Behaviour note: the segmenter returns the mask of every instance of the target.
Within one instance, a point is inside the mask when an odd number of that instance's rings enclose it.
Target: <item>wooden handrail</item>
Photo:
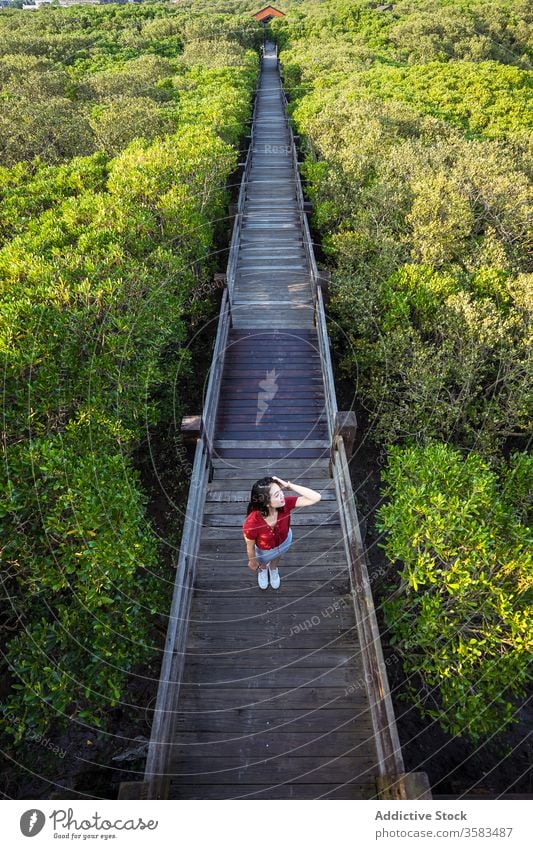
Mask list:
[[[316,290],[315,313],[315,321],[322,371],[327,423],[330,442],[334,439],[335,417],[338,410],[337,406],[335,386],[330,351],[326,320],[321,287],[317,285]]]
[[[176,710],[184,664],[189,622],[189,615],[196,569],[196,562],[200,539],[201,522],[197,518],[202,516],[206,493],[208,470],[208,459],[205,442],[202,438],[197,441],[188,500],[176,571],[172,601],[160,675],[144,777],[144,790],[148,799],[161,799],[167,797],[169,780],[168,767],[177,714]]]
[[[216,417],[217,412],[228,337],[230,326],[230,308],[228,290],[224,289],[219,316],[217,331],[212,357],[212,363],[206,393],[206,398],[202,415],[203,429],[202,435],[205,440],[205,444],[208,455],[209,471],[211,470],[211,465]]]
[[[238,251],[242,214],[254,140],[254,124],[257,103],[256,99],[252,117],[251,138],[241,183],[230,248],[226,275],[227,285],[223,293],[202,419],[202,431],[196,446],[186,511],[177,563],[172,602],[164,650],[144,777],[143,795],[149,799],[167,798],[170,778],[168,769],[175,726],[179,693],[183,671],[187,640],[189,616],[207,487],[211,475],[214,435],[224,363],[231,320],[231,303],[235,274],[236,256]]]
[[[230,307],[227,289],[223,293],[202,421],[202,434],[197,440],[188,499],[176,571],[171,609],[164,651],[144,778],[146,798],[155,799],[166,798],[169,783],[168,766],[175,727],[176,715],[187,641],[189,614],[196,569],[205,500],[212,462],[212,450],[215,424],[230,323]]]
[[[336,491],[344,543],[349,566],[352,598],[354,605],[365,680],[378,758],[378,769],[381,776],[400,776],[404,774],[404,764],[395,719],[374,605],[365,551],[362,540],[357,512],[354,500],[348,462],[343,437],[337,436],[333,453],[333,478]]]
[[[168,769],[175,732],[178,701],[185,659],[190,611],[206,494],[211,468],[215,425],[231,317],[231,297],[235,268],[229,257],[227,276],[233,278],[223,293],[202,421],[201,436],[197,440],[186,512],[176,570],[172,601],[144,778],[143,793],[147,799],[166,799],[171,776]],[[326,403],[326,415],[330,439],[333,443],[331,468],[336,492],[346,553],[349,565],[351,586],[377,752],[379,775],[386,778],[395,777],[399,797],[406,798],[403,761],[397,732],[370,585],[368,571],[350,479],[348,463],[343,438],[334,432],[337,403],[322,293],[318,281],[319,276],[309,236],[307,249],[315,296],[315,316]],[[239,196],[241,205],[236,217],[232,239],[232,247],[237,251],[246,181],[253,142],[253,128],[252,138]],[[304,225],[303,196],[297,171],[297,200]],[[294,138],[291,130],[291,146],[295,156]]]
[[[352,594],[359,637],[362,653],[363,665],[378,759],[379,776],[404,776],[403,760],[383,656],[380,637],[368,574],[368,569],[351,482],[347,457],[343,437],[335,434],[335,419],[338,411],[324,304],[308,221],[304,211],[304,202],[299,173],[296,149],[292,127],[288,121],[294,166],[296,175],[296,191],[315,303],[315,322],[321,363],[329,438],[332,444],[332,457],[331,470],[337,496],[346,554],[349,566]],[[406,798],[404,782],[400,780],[398,793]],[[287,109],[288,102],[282,87],[283,100]]]
[[[245,165],[241,179],[238,196],[236,213],[234,217],[234,221],[228,256],[228,261],[226,273],[226,283],[229,296],[230,306],[233,302],[236,269],[242,224],[242,216],[244,208],[246,192],[251,164],[254,143],[256,115],[257,111],[257,92],[259,91],[262,72],[262,64],[260,64],[258,77],[258,81],[255,92],[254,104],[252,112],[250,132],[250,140],[245,161]]]

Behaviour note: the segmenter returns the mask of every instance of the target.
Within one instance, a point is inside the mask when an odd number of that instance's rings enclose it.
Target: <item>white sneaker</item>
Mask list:
[[[280,578],[278,568],[269,569],[270,584],[273,589],[279,588],[280,584]]]
[[[268,586],[268,573],[267,569],[259,569],[258,572],[258,584],[261,589],[266,589]]]

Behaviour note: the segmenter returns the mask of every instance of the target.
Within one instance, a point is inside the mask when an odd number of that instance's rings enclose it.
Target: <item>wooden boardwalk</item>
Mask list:
[[[299,176],[295,167],[276,55],[266,47],[257,97],[250,166],[247,177],[231,301],[231,326],[227,335],[210,463],[212,474],[196,523],[198,538],[189,604],[176,605],[175,619],[187,620],[182,658],[171,639],[167,640],[168,670],[168,677],[182,676],[170,703],[160,694],[158,711],[163,724],[171,713],[169,741],[162,744],[154,730],[152,744],[165,752],[167,795],[175,799],[357,799],[377,797],[376,781],[385,760],[376,738],[360,642],[361,622],[357,623],[353,595],[368,589],[355,586],[349,567],[336,487],[330,475],[331,434],[328,429],[324,379],[314,314],[315,301],[297,192]],[[255,574],[248,569],[241,528],[252,483],[269,472],[321,491],[320,504],[292,512],[293,546],[280,562],[281,588],[260,590]],[[173,683],[162,680],[160,690]]]
[[[256,98],[251,167],[248,175],[232,304],[232,323],[234,328],[268,329],[279,328],[314,328],[314,302],[297,201],[297,183],[300,179],[294,165],[290,131],[286,114],[276,55],[272,52],[264,56],[260,85]]]

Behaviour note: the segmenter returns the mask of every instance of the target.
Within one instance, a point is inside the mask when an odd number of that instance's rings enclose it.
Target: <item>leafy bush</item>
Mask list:
[[[526,490],[531,481],[531,459],[519,454],[507,470],[500,457],[527,446],[532,400],[530,218],[531,203],[528,33],[530,11],[522,0],[444,0],[416,3],[400,0],[386,13],[361,0],[292,5],[286,17],[272,22],[290,101],[290,113],[306,156],[302,169],[322,250],[333,266],[330,309],[334,350],[346,380],[354,382],[361,405],[369,411],[369,437],[391,452],[385,477],[390,503],[380,511],[388,558],[399,565],[399,580],[384,608],[395,646],[403,660],[413,701],[451,733],[478,736],[497,732],[512,720],[515,700],[524,692],[531,627],[525,592],[531,582],[531,561],[526,546]],[[459,452],[475,449],[465,462]],[[492,465],[500,463],[499,478]]]
[[[439,443],[421,448],[391,448],[384,477],[386,497],[391,501],[379,509],[379,528],[386,533],[385,551],[389,560],[399,565],[399,583],[382,604],[390,640],[402,659],[411,698],[424,714],[437,720],[451,735],[465,734],[474,739],[497,732],[516,718],[517,702],[526,691],[533,636],[532,606],[532,537],[526,521],[526,490],[533,485],[533,459],[518,453],[499,475],[475,452],[463,460],[459,451]]]
[[[124,96],[105,103],[94,111],[90,121],[90,125],[94,135],[97,147],[110,155],[118,153],[123,149],[135,138],[142,138],[150,141],[162,135],[170,133],[175,129],[177,116],[170,111],[163,110],[156,105],[153,100],[147,97],[136,97]]]
[[[118,703],[129,673],[135,664],[153,654],[156,648],[148,635],[153,617],[165,602],[162,575],[158,581],[156,539],[144,518],[144,500],[140,493],[138,476],[132,468],[127,449],[132,437],[115,420],[105,421],[97,412],[85,408],[59,435],[13,446],[2,469],[0,516],[3,542],[2,573],[5,606],[5,626],[11,633],[5,646],[11,689],[3,710],[17,716],[17,724],[4,727],[19,743],[29,731],[43,734],[52,718],[64,726],[70,719],[100,726],[108,709]]]
[[[0,169],[0,234],[0,351],[2,359],[4,439],[0,489],[4,634],[2,726],[20,745],[28,733],[42,732],[53,719],[105,726],[109,707],[118,704],[133,666],[149,662],[155,652],[153,624],[157,612],[168,607],[172,583],[162,573],[158,540],[145,516],[146,504],[133,460],[149,428],[184,413],[183,382],[191,373],[188,350],[189,320],[207,316],[214,305],[195,295],[213,272],[212,249],[228,200],[226,183],[239,158],[238,146],[250,113],[258,56],[239,47],[239,67],[204,68],[180,63],[184,17],[175,9],[148,5],[140,7],[87,7],[0,16],[0,41],[12,45],[3,67],[10,69],[0,127],[5,163]],[[42,74],[42,93],[32,101],[24,95],[32,74]],[[153,53],[133,58],[134,44],[143,41]],[[147,26],[166,15],[173,20],[172,26]],[[168,410],[168,386],[173,386],[172,410]],[[65,60],[58,56],[60,43],[66,46]],[[15,728],[6,721],[16,715]]]
[[[345,282],[340,277],[338,300],[342,310],[362,317],[352,322],[342,366],[348,376],[358,369],[360,394],[373,414],[373,439],[383,443],[407,440],[425,441],[438,438],[492,453],[501,449],[510,438],[525,437],[529,431],[532,390],[531,357],[531,336],[527,321],[531,310],[531,275],[513,275],[482,268],[475,274],[439,272],[429,266],[405,265],[375,289],[363,282],[343,303],[343,288],[352,284],[351,277]]]

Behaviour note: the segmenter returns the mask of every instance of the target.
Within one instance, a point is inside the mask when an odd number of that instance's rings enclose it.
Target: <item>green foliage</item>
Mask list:
[[[98,149],[102,150],[111,155],[118,153],[128,145],[133,140],[140,137],[149,141],[172,131],[176,124],[176,116],[170,111],[163,111],[148,97],[137,97],[125,96],[116,98],[99,108],[94,110],[90,123]]]
[[[330,307],[340,327],[339,337],[350,340],[341,360],[347,378],[357,372],[360,396],[373,415],[372,437],[377,441],[445,439],[491,452],[500,450],[508,439],[524,436],[530,429],[531,381],[531,338],[527,323],[530,312],[529,239],[531,197],[527,147],[517,134],[511,143],[468,139],[443,119],[420,113],[415,105],[389,101],[387,92],[361,101],[347,83],[321,87],[325,76],[318,74],[312,94],[301,92],[292,109],[298,131],[305,136],[307,156],[302,170],[314,208],[313,224],[321,231],[324,251],[336,262]],[[430,314],[423,314],[414,306],[427,295],[428,280],[440,290],[439,301]],[[455,281],[449,292],[441,283]],[[506,73],[519,73],[516,68],[505,68]]]
[[[7,466],[2,465],[0,516],[3,542],[2,574],[5,594],[17,605],[5,612],[11,635],[5,648],[12,685],[4,710],[17,716],[18,722],[4,727],[19,743],[28,731],[43,733],[53,718],[64,726],[70,718],[100,725],[109,707],[118,704],[128,671],[156,650],[147,635],[154,615],[165,602],[161,578],[158,582],[156,540],[144,517],[144,500],[140,494],[138,478],[127,455],[128,436],[114,420],[107,421],[87,407],[58,436],[18,444],[9,451]]]
[[[89,123],[81,109],[69,99],[60,97],[50,97],[45,100],[34,100],[30,97],[14,96],[2,104],[0,115],[0,156],[4,164],[9,165],[22,160],[30,160],[37,157],[50,163],[55,163],[67,160],[75,156],[83,156],[93,152],[94,148]]]
[[[313,205],[312,224],[333,267],[330,308],[334,320],[330,332],[344,377],[357,385],[358,398],[369,414],[369,437],[390,452],[385,477],[389,502],[379,513],[387,557],[398,564],[398,580],[385,604],[386,619],[406,673],[414,703],[452,734],[467,734],[473,739],[497,732],[511,721],[517,700],[525,690],[532,624],[525,591],[531,588],[531,562],[527,547],[527,496],[533,468],[528,454],[516,454],[508,469],[501,457],[527,445],[532,411],[530,229],[531,209],[529,7],[521,0],[396,1],[392,11],[381,12],[364,0],[291,3],[287,16],[270,24],[280,48],[292,120],[303,144],[305,188]]]
[[[75,7],[63,10],[45,9],[31,16],[21,12],[0,17],[0,104],[0,152],[4,166],[38,158],[52,165],[102,150],[113,156],[136,137],[151,140],[174,130],[178,121],[210,122],[232,145],[238,141],[243,114],[249,108],[249,91],[258,68],[257,54],[250,49],[259,45],[263,28],[248,15],[189,15],[181,7],[147,4],[140,7]]]
[[[352,279],[339,276],[337,298],[342,315],[356,315],[350,330],[350,345],[343,359],[343,368],[349,376],[358,367],[360,391],[370,409],[376,413],[373,434],[374,440],[386,442],[414,439],[419,442],[438,438],[492,453],[497,452],[509,438],[528,434],[531,424],[532,378],[531,369],[531,333],[527,323],[531,308],[531,275],[513,275],[484,268],[471,275],[450,271],[437,271],[431,266],[405,265],[376,287],[365,286],[363,279],[352,296]],[[350,292],[343,301],[345,286]]]
[[[182,58],[186,17],[176,7],[148,4],[141,6],[82,7],[0,16],[0,43],[7,47],[3,60],[0,189],[0,354],[2,359],[4,432],[0,506],[2,530],[2,617],[7,635],[2,672],[7,684],[2,714],[18,716],[16,727],[3,726],[19,745],[28,733],[43,732],[52,719],[78,721],[105,727],[107,710],[119,702],[133,666],[149,662],[155,651],[152,634],[155,613],[168,608],[171,584],[162,573],[157,537],[145,516],[146,505],[133,459],[148,429],[184,412],[183,386],[192,369],[188,350],[190,323],[208,315],[211,303],[194,295],[212,274],[217,222],[226,216],[228,178],[239,158],[238,149],[250,111],[258,60],[247,44],[253,35],[248,19],[232,18],[233,38],[219,39],[215,67],[194,64],[194,49],[186,62]],[[167,410],[169,385],[173,387],[172,410]]]
[[[391,500],[379,510],[379,528],[387,533],[385,551],[391,562],[398,562],[400,583],[382,605],[391,640],[401,657],[409,682],[409,694],[424,714],[436,720],[452,735],[467,735],[474,740],[502,729],[515,718],[517,700],[525,695],[533,635],[531,534],[525,521],[526,488],[533,485],[533,459],[517,454],[499,476],[475,452],[463,460],[459,451],[439,443],[422,448],[391,448],[385,475],[387,497]]]
[[[0,166],[0,240],[3,241],[25,230],[31,219],[71,196],[77,196],[85,191],[99,192],[104,190],[107,178],[107,157],[100,152],[87,157],[75,157],[68,162],[57,166],[51,166],[41,163],[37,157],[32,163],[20,162],[10,168]]]

